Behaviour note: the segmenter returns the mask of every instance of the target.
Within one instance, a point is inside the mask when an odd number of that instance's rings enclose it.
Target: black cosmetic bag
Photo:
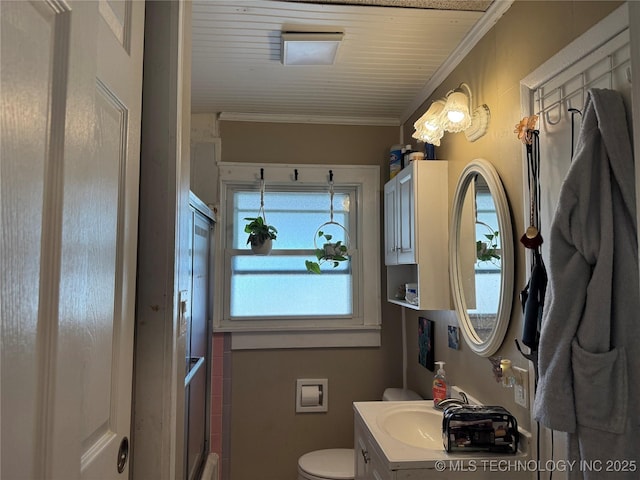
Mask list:
[[[442,428],[444,448],[448,452],[473,451],[485,451],[505,453],[516,453],[518,448],[519,434],[516,418],[504,408],[499,406],[487,406],[464,405],[460,406],[450,406],[444,410]]]

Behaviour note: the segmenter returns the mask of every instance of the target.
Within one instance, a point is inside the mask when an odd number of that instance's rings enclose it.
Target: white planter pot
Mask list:
[[[267,255],[271,252],[272,248],[272,240],[271,238],[267,238],[262,244],[255,244],[251,243],[251,249],[254,254],[259,255]]]

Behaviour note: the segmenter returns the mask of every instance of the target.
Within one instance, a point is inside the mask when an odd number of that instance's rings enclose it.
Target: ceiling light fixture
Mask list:
[[[337,32],[282,32],[281,37],[281,60],[283,65],[330,65],[334,63],[339,46],[344,34]]]

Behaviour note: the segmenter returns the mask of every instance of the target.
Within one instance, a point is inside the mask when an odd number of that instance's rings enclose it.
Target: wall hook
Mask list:
[[[582,112],[579,109],[575,108],[569,108],[568,110],[571,114],[571,162],[574,156],[575,134],[574,117],[576,113],[582,116]]]

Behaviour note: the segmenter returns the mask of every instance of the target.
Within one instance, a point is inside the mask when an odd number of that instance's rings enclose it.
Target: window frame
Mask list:
[[[220,213],[222,217],[217,233],[215,274],[216,286],[216,298],[221,299],[215,304],[214,331],[232,332],[232,349],[325,347],[344,346],[380,346],[381,307],[380,238],[380,186],[379,167],[366,165],[328,165],[232,163],[221,162],[220,167]],[[351,221],[355,220],[355,225],[350,225],[350,230],[355,232],[356,241],[351,261],[353,288],[353,315],[346,317],[335,317],[311,316],[262,319],[258,320],[249,317],[231,318],[230,310],[231,262],[238,250],[233,249],[233,216],[228,212],[233,200],[233,193],[244,186],[252,190],[259,188],[261,168],[263,173],[267,191],[281,189],[286,190],[317,191],[328,187],[329,171],[333,172],[335,190],[353,187],[357,211],[350,214]]]
[[[270,316],[274,320],[278,320],[283,324],[290,324],[295,325],[300,322],[309,321],[322,321],[322,325],[334,325],[343,326],[347,324],[357,325],[358,312],[361,307],[358,295],[358,277],[353,273],[359,259],[357,220],[357,207],[361,202],[361,186],[349,184],[334,185],[334,192],[338,194],[346,193],[350,199],[350,204],[356,206],[347,213],[349,220],[343,224],[348,226],[349,239],[353,242],[350,247],[351,257],[349,264],[351,279],[351,313],[344,315],[337,314],[321,315],[308,315]],[[254,256],[249,248],[239,249],[228,247],[225,251],[225,273],[229,270],[229,275],[225,275],[225,291],[231,293],[232,267],[233,259],[239,257],[250,257]],[[278,184],[270,186],[269,191],[296,193],[304,193],[325,194],[327,201],[327,221],[329,213],[329,198],[327,185],[317,186],[309,185],[309,189],[295,186]],[[312,239],[309,239],[309,249],[278,249],[278,240],[274,242],[270,256],[308,256],[310,260],[315,257]],[[224,317],[233,322],[253,322],[259,326],[265,322],[264,317],[252,316],[232,316],[231,311],[231,295],[224,295]],[[227,188],[227,198],[233,198],[236,192],[256,191],[253,184],[239,183],[228,183]],[[234,235],[236,228],[229,228],[226,232],[226,245],[234,245]],[[235,204],[228,201],[224,213],[229,217],[234,216]],[[265,204],[268,211],[270,202],[265,194]],[[332,275],[331,269],[325,269],[326,274]],[[303,273],[305,269],[301,261],[300,269]],[[247,235],[242,234],[242,244]],[[278,228],[282,225],[275,224]],[[278,235],[283,235],[281,230]],[[272,213],[268,218],[272,218]]]

